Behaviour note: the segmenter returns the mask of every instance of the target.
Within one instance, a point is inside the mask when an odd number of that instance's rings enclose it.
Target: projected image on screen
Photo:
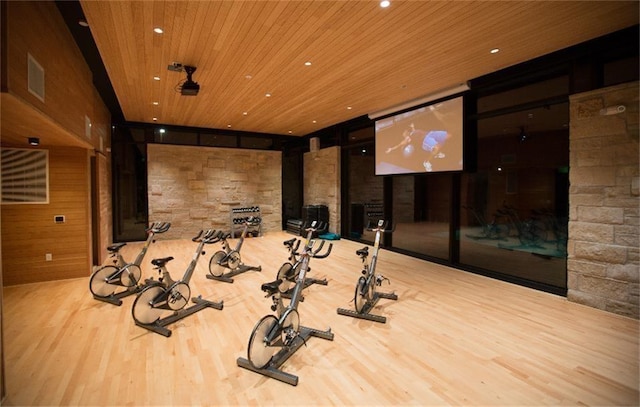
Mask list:
[[[463,169],[462,126],[463,109],[462,97],[447,100],[375,121],[375,141],[376,175],[402,174],[447,171],[457,171]]]

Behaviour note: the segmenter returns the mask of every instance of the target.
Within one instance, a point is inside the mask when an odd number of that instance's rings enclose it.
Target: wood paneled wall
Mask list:
[[[98,150],[104,150],[110,144],[110,114],[94,86],[92,74],[66,25],[52,0],[37,2],[7,2],[6,10],[7,16],[6,42],[7,92],[22,100],[37,112],[43,114],[69,133],[69,137],[86,142]],[[45,93],[44,102],[29,92],[27,84],[27,70],[28,55],[32,56],[44,70]],[[30,134],[41,138],[41,146],[46,144],[47,135]],[[28,128],[30,124],[17,121],[17,125],[24,129]],[[87,135],[87,118],[91,125]],[[3,145],[7,144],[4,136]],[[7,120],[13,124],[15,120]],[[14,132],[6,131],[7,135]]]
[[[27,137],[40,136],[41,148],[50,150],[49,161],[50,199],[47,205],[3,205],[2,227],[4,231],[3,248],[3,284],[9,285],[84,276],[90,272],[92,244],[90,157],[97,151],[104,153],[96,158],[96,221],[96,238],[102,247],[111,242],[111,225],[110,141],[110,113],[93,84],[92,74],[56,6],[53,1],[35,2],[7,2],[4,9],[7,24],[3,39],[5,45],[7,83],[6,96],[27,108],[16,114],[16,110],[2,110],[2,147],[23,147]],[[28,91],[27,80],[27,60],[29,54],[44,68],[45,97],[43,102]],[[65,215],[66,223],[54,224],[54,215]],[[45,261],[45,253],[51,253],[53,261]]]
[[[3,234],[2,244],[4,285],[9,285],[29,283],[87,276],[90,271],[90,233],[91,229],[90,212],[89,153],[81,148],[49,149],[49,204],[22,204],[2,205],[2,216],[1,223]],[[54,222],[55,215],[65,215],[65,222],[60,224]],[[45,261],[46,252],[52,254],[52,261]]]
[[[93,213],[99,217],[92,223],[98,227],[94,234],[99,249],[97,253],[97,258],[93,258],[93,264],[103,264],[108,256],[105,248],[113,242],[112,213],[112,195],[111,191],[112,187],[111,160],[111,155],[96,154],[95,163],[95,186],[96,190],[93,199],[96,199],[97,210]]]
[[[3,330],[3,295],[2,258],[2,250],[1,243],[2,239],[1,226],[0,229],[0,404],[4,404],[2,402],[5,397],[6,393],[5,375],[4,358],[4,341],[3,339],[4,335],[2,334]],[[1,207],[0,209],[0,219],[1,217]]]

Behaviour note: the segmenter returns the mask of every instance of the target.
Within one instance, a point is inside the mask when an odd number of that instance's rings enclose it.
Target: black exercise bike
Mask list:
[[[295,288],[294,284],[302,263],[300,255],[298,251],[301,240],[296,238],[293,238],[283,242],[284,246],[286,246],[289,252],[288,262],[283,263],[278,272],[276,279],[281,282],[279,289],[281,297],[290,299],[292,296]],[[307,275],[305,278],[303,289],[305,289],[313,284],[326,285],[328,284],[327,278],[321,279],[312,278]],[[304,301],[303,295],[301,296],[300,301]],[[309,266],[307,273],[312,270]],[[320,244],[324,244],[322,240]]]
[[[261,271],[261,266],[250,266],[242,263],[240,252],[245,238],[250,227],[253,228],[260,224],[261,219],[256,217],[248,217],[243,222],[244,227],[240,237],[234,249],[231,248],[227,240],[232,234],[221,234],[220,237],[222,241],[222,249],[213,254],[209,262],[209,273],[206,278],[230,283],[234,281],[232,277],[250,270]]]
[[[355,252],[361,259],[363,263],[363,269],[356,285],[354,299],[355,311],[341,308],[336,309],[338,314],[385,323],[387,317],[371,314],[370,312],[376,304],[380,298],[395,300],[399,299],[395,293],[387,293],[377,292],[377,287],[381,286],[383,281],[389,282],[389,279],[380,274],[376,274],[376,267],[378,256],[381,234],[388,231],[388,223],[383,220],[379,220],[376,227],[368,227],[367,230],[375,232],[375,237],[373,253],[369,262],[367,262],[369,254],[367,246]]]
[[[202,250],[204,245],[219,242],[219,237],[214,230],[202,231],[191,240],[198,243],[196,251],[182,278],[176,281],[172,279],[170,274],[165,265],[175,258],[169,257],[155,259],[151,262],[158,271],[160,276],[158,280],[147,280],[147,285],[138,295],[133,304],[132,315],[136,325],[167,337],[171,336],[171,331],[164,327],[167,325],[208,307],[220,310],[223,308],[223,301],[218,303],[202,299],[201,296],[190,298],[194,305],[185,309],[191,294],[189,283],[198,260],[200,256],[206,253]],[[161,318],[167,311],[174,313],[166,317]]]
[[[127,243],[116,243],[106,248],[110,254],[110,260],[112,264],[105,265],[95,270],[90,277],[89,285],[90,291],[95,299],[115,305],[120,306],[124,297],[140,292],[144,286],[138,284],[141,278],[141,270],[140,266],[146,254],[149,247],[154,240],[155,235],[166,232],[170,227],[170,223],[162,222],[155,222],[146,229],[147,238],[141,250],[133,263],[126,262],[120,251]]]
[[[267,297],[271,296],[274,303],[271,308],[277,315],[267,315],[258,321],[251,334],[248,346],[247,359],[237,358],[237,365],[263,375],[268,376],[292,385],[297,385],[298,377],[277,369],[303,345],[309,337],[314,336],[333,341],[333,334],[330,329],[323,331],[301,326],[298,311],[298,307],[305,284],[306,274],[309,269],[309,262],[311,258],[325,258],[329,256],[332,248],[331,242],[326,253],[320,254],[324,244],[324,240],[314,249],[316,241],[312,239],[313,233],[317,230],[319,225],[314,221],[310,228],[306,229],[307,235],[306,241],[302,251],[299,255],[299,265],[295,267],[297,272],[293,294],[288,305],[284,305],[282,295],[287,286],[282,278],[262,285],[262,290],[266,292]]]

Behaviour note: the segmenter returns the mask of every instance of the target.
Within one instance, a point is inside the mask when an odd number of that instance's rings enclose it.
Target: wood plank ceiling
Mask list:
[[[302,136],[331,125],[407,102],[495,71],[638,23],[638,3],[634,1],[573,1],[569,2],[533,1],[494,2],[484,1],[410,1],[392,0],[390,8],[381,8],[376,0],[356,1],[80,1],[126,120],[131,121],[165,124]],[[197,67],[192,79],[202,86],[197,96],[183,96],[176,90],[187,74],[168,70],[173,62]],[[162,35],[152,31],[157,27],[163,28]],[[492,48],[500,48],[500,53],[489,53]]]

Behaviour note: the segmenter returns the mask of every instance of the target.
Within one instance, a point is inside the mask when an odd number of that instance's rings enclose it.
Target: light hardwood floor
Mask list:
[[[305,290],[305,300],[299,306],[301,325],[322,329],[330,327],[335,334],[333,342],[313,337],[281,367],[300,378],[295,387],[238,367],[235,359],[246,356],[248,338],[257,320],[270,312],[271,299],[265,298],[258,286],[273,279],[278,268],[288,255],[282,241],[294,236],[280,232],[246,240],[241,253],[245,264],[262,266],[263,272],[249,272],[236,276],[233,284],[205,279],[209,257],[220,245],[212,245],[202,257],[191,282],[192,294],[224,303],[224,310],[205,309],[170,326],[172,336],[167,338],[135,326],[131,316],[132,297],[125,298],[121,308],[94,300],[88,290],[88,278],[5,287],[3,309],[7,394],[4,405],[396,405],[639,405],[638,321],[569,302],[564,298],[381,250],[377,270],[392,281],[381,290],[397,292],[399,301],[381,300],[373,312],[388,317],[385,324],[337,315],[336,308],[353,308],[352,299],[361,264],[354,252],[364,245],[346,240],[335,241],[332,254],[325,260],[312,260],[310,277],[328,279],[328,286],[314,285]],[[175,256],[169,267],[173,277],[181,276],[196,247],[191,241],[159,241],[152,245],[143,264],[143,276],[154,275],[149,262],[154,257]],[[131,260],[141,246],[131,242],[123,249]]]

